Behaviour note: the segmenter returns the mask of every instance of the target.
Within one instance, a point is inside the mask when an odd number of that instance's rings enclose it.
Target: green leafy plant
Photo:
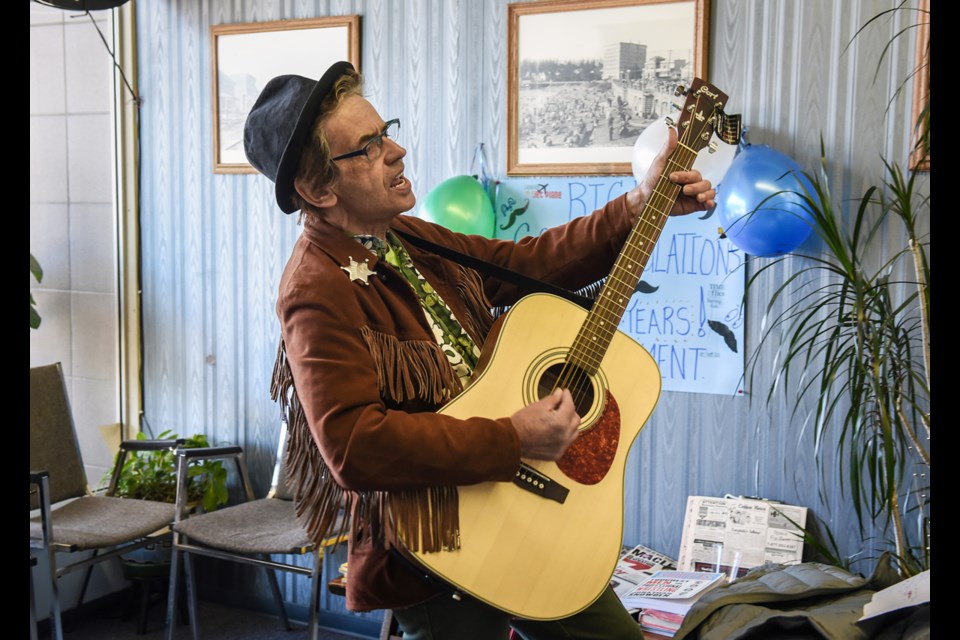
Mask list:
[[[41,318],[36,308],[36,304],[31,291],[30,296],[30,329],[38,329],[41,323]],[[42,281],[43,273],[42,269],[39,263],[31,252],[30,257],[30,272],[38,284]]]
[[[173,451],[167,449],[147,452],[129,452],[121,469],[114,496],[144,499],[172,503],[176,502],[176,458]],[[188,502],[202,504],[204,511],[211,511],[228,501],[227,471],[220,460],[200,460],[190,461],[188,469]],[[209,447],[209,443],[205,435],[195,435],[184,439],[183,448]],[[158,439],[179,439],[177,434],[167,429],[159,435]],[[146,440],[146,436],[142,432],[137,434],[137,440]],[[106,477],[113,473],[112,468]]]
[[[802,199],[823,247],[817,254],[798,256],[801,266],[776,288],[762,323],[761,340],[749,362],[751,384],[763,345],[773,343],[776,351],[766,401],[785,393],[791,400],[794,417],[815,398],[811,415],[817,466],[824,472],[824,445],[835,443],[842,491],[849,493],[863,539],[867,523],[880,526],[880,560],[905,577],[930,568],[930,345],[929,196],[922,193],[916,178],[929,164],[929,102],[919,113],[915,129],[918,138],[913,151],[921,156],[909,172],[884,158],[881,184],[869,187],[851,208],[835,202],[830,191],[826,153],[821,139],[819,173],[803,173],[809,188],[798,178],[799,189],[790,191]],[[916,20],[895,33],[880,57],[881,62],[896,39],[929,22],[929,10],[909,7],[905,1],[869,20],[854,37],[882,17],[904,10]],[[840,555],[830,529],[823,522],[828,538],[825,542],[810,528],[803,537],[819,556],[843,567],[850,563]],[[747,282],[748,289],[785,258],[763,265]],[[909,76],[928,72],[927,63],[921,61]],[[903,245],[891,248],[891,238],[903,237]]]
[[[813,417],[815,447],[819,455],[830,431],[836,427],[842,487],[849,490],[862,535],[866,522],[879,523],[888,534],[905,576],[929,568],[928,546],[930,485],[912,478],[929,478],[930,398],[930,270],[927,255],[929,240],[920,230],[929,214],[929,198],[916,192],[916,172],[906,176],[899,167],[885,161],[886,177],[881,187],[869,186],[848,222],[831,197],[827,176],[827,163],[821,142],[821,169],[818,175],[803,174],[812,186],[791,192],[802,199],[824,247],[820,254],[803,256],[803,265],[778,286],[769,302],[760,344],[776,341],[777,357],[767,394],[768,402],[789,388],[794,374],[793,415],[804,406],[804,398],[815,397]],[[884,258],[879,258],[881,246],[899,223],[907,244]],[[748,281],[748,289],[784,258],[763,265]],[[757,368],[760,347],[751,358],[751,384]],[[917,527],[907,527],[904,516],[917,518]],[[908,476],[909,471],[919,468],[921,472]]]

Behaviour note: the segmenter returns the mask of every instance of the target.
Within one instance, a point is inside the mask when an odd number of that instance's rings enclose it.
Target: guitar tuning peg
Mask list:
[[[679,86],[678,84],[675,90],[674,95],[677,96],[685,95],[687,91],[684,85],[680,84]]]
[[[679,105],[675,103],[671,103],[671,106],[674,110],[679,111],[683,108]]]
[[[675,126],[675,122],[671,117],[667,116],[665,118],[665,122],[669,127],[673,127]]]
[[[711,154],[715,153],[718,149],[718,144],[714,141],[712,141],[708,144],[707,149],[708,147],[708,152]]]

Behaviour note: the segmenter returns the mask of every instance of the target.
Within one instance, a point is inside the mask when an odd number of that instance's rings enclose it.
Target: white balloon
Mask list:
[[[634,145],[632,157],[632,169],[634,177],[638,182],[642,181],[650,167],[668,139],[668,126],[665,117],[649,124],[640,135]],[[713,134],[711,141],[716,143],[717,150],[711,154],[707,146],[699,152],[693,164],[693,168],[699,170],[704,179],[709,180],[714,187],[720,184],[738,151],[738,145],[725,143]]]
[[[668,127],[665,117],[649,124],[638,137],[633,148],[632,161],[632,169],[634,177],[638,182],[642,181],[657,155],[660,153],[668,138]]]
[[[716,145],[716,151],[712,153],[706,148],[700,150],[693,164],[693,168],[699,170],[703,178],[710,181],[714,188],[720,184],[738,152],[738,144],[726,144],[714,133],[711,139]]]

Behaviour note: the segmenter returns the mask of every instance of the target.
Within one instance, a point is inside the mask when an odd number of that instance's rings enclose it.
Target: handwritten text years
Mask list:
[[[668,305],[658,308],[645,304],[639,304],[635,298],[627,308],[619,326],[620,330],[634,337],[651,355],[657,364],[663,378],[678,380],[697,380],[701,361],[708,351],[705,347],[684,346],[680,344],[661,342],[660,337],[675,339],[692,335],[696,330],[690,313],[696,313],[686,306],[675,307]]]

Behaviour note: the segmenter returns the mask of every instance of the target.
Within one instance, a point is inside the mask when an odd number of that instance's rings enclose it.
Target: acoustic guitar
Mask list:
[[[506,313],[496,335],[487,340],[473,383],[441,409],[441,413],[461,418],[509,415],[561,387],[570,389],[582,420],[578,438],[559,461],[523,460],[513,482],[489,482],[459,487],[460,549],[429,553],[412,551],[420,546],[400,538],[410,555],[428,571],[483,602],[522,618],[545,620],[563,618],[590,606],[607,586],[620,555],[623,528],[624,472],[630,447],[654,409],[661,390],[661,376],[655,361],[642,346],[617,328],[681,188],[666,177],[674,171],[690,169],[699,151],[708,145],[715,130],[726,143],[739,140],[739,116],[727,116],[721,111],[728,96],[698,78],[694,80],[676,125],[679,141],[590,312],[558,296],[540,293],[525,296]]]

